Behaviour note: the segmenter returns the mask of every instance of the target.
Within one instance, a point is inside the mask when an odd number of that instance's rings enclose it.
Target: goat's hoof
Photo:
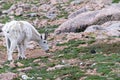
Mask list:
[[[23,58],[20,56],[19,55],[18,60],[21,60]]]
[[[8,59],[9,63],[10,62],[14,61],[12,59]]]
[[[18,60],[21,60],[24,59],[20,56],[19,55]]]
[[[12,61],[14,59],[12,57],[8,57],[8,61]]]
[[[26,57],[22,57],[20,56],[19,55],[18,60],[22,60],[27,58]]]
[[[9,60],[6,62],[11,63],[15,62],[13,61],[15,60]]]

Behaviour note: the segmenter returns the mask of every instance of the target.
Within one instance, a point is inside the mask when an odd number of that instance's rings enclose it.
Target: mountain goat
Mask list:
[[[46,51],[50,50],[49,49],[49,46],[48,46],[46,38],[47,40],[47,34],[39,34],[38,32],[29,22],[25,21],[12,21],[10,22],[5,24],[3,28],[2,29],[4,36],[5,36],[7,49],[8,59],[9,61],[13,60],[12,55],[13,52],[16,47],[18,48],[18,59],[24,59],[26,58],[24,53],[25,53],[27,43],[30,41],[33,41],[38,42],[41,47]]]

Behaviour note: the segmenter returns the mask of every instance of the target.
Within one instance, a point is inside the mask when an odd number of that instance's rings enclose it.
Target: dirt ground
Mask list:
[[[27,49],[25,53],[28,60],[30,58],[34,58],[41,57],[50,56],[50,54],[49,53],[45,53],[43,50],[39,49],[35,49],[31,50]],[[6,51],[0,51],[0,64],[3,64],[6,60],[7,62],[7,55]],[[13,55],[14,60],[17,60],[17,56],[18,52],[14,52]]]

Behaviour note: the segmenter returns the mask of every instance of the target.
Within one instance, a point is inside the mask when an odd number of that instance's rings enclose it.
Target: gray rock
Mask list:
[[[63,3],[63,0],[50,0],[51,4],[56,5],[54,4]]]
[[[26,15],[29,17],[35,17],[39,16],[38,13],[30,13]]]
[[[57,17],[57,14],[53,12],[48,12],[46,15],[46,17],[52,20]]]
[[[93,25],[89,27],[83,32],[93,32],[101,30],[104,30],[104,28],[99,25]]]
[[[91,32],[95,34],[96,36],[97,34],[97,38],[101,39],[100,38],[105,38],[106,35],[106,38],[112,36],[114,36],[119,37],[120,35],[120,21],[109,21],[111,22],[107,22],[102,25],[96,25],[90,26],[83,32],[86,33],[91,33]],[[104,36],[105,37],[103,37],[103,36]]]
[[[116,23],[109,26],[105,28],[106,32],[107,35],[112,36],[118,36],[119,38],[120,34],[120,22],[118,23]]]
[[[21,8],[17,8],[15,11],[15,15],[17,16],[19,16],[23,15],[24,11],[23,12],[23,8],[19,7]]]
[[[57,17],[57,12],[56,7],[51,8],[48,12],[47,11],[46,17],[52,20]]]
[[[71,2],[71,5],[74,5],[82,3],[84,0],[75,0]]]
[[[73,18],[68,20],[59,26],[55,31],[56,34],[59,34],[65,32],[77,32],[84,31],[88,26],[95,25],[100,25],[108,21],[113,21],[120,20],[120,6],[119,8],[117,4],[116,6],[112,6],[105,8],[101,9],[103,10],[90,11],[80,14]]]
[[[34,5],[35,6],[31,7],[31,11],[34,12],[38,12],[38,7]]]
[[[68,19],[71,19],[75,17],[79,14],[89,11],[87,8],[83,7],[84,8],[81,8],[78,10],[72,13],[68,16]]]
[[[52,6],[48,4],[44,4],[42,5],[37,9],[40,11],[48,11]]]
[[[33,69],[32,67],[24,67],[26,68],[21,68],[17,69],[17,71],[24,72],[26,72]]]
[[[26,10],[29,10],[32,6],[33,8],[32,4],[23,3],[19,3],[15,5],[17,5],[17,8],[21,8],[20,7]]]
[[[12,80],[17,77],[17,74],[10,72],[6,72],[8,73],[4,73],[0,74],[0,80]]]

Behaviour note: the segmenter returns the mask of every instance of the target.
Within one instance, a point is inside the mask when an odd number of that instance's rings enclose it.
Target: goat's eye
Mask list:
[[[47,43],[45,41],[42,43]]]

